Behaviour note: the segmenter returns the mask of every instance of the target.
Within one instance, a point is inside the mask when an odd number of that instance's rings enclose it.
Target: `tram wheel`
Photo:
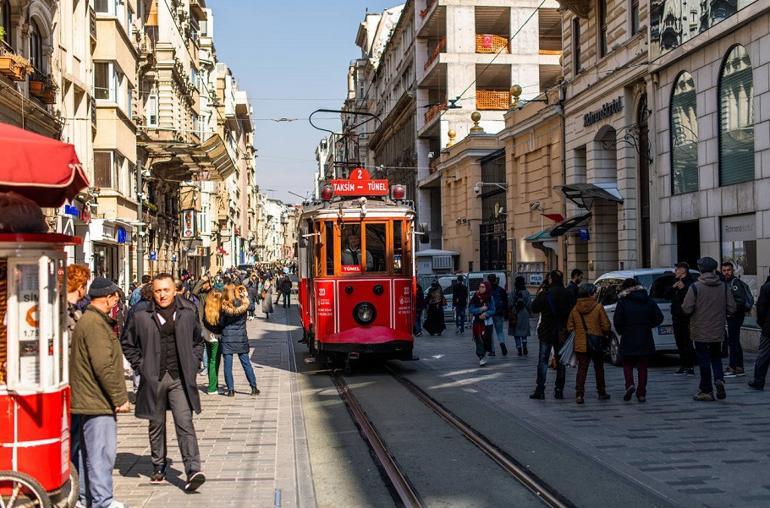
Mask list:
[[[12,471],[0,471],[0,506],[4,508],[25,508],[29,507],[48,508],[52,507],[51,501],[45,490],[40,483],[28,474]]]
[[[79,497],[79,475],[75,465],[71,463],[70,466],[70,472],[69,491],[66,502],[66,506],[69,508],[75,508]]]

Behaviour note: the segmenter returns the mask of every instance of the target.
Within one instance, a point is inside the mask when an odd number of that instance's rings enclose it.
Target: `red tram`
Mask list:
[[[358,168],[351,173],[352,180],[336,180],[323,188],[321,201],[305,208],[300,219],[299,269],[300,273],[299,303],[304,335],[312,355],[322,361],[344,360],[346,364],[362,355],[408,360],[412,358],[413,338],[415,280],[413,252],[414,244],[414,210],[405,200],[405,187],[396,184],[389,189],[387,180],[370,180],[365,170]]]

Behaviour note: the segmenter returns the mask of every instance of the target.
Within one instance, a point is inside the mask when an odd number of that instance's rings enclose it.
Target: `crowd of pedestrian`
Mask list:
[[[135,417],[147,420],[152,464],[151,484],[166,482],[168,465],[167,454],[166,413],[171,412],[186,475],[185,492],[194,492],[205,482],[193,417],[201,412],[197,375],[206,373],[208,380],[204,393],[234,397],[233,356],[237,356],[249,383],[251,397],[260,395],[249,354],[250,349],[246,326],[247,320],[256,319],[256,310],[259,305],[267,320],[282,297],[284,307],[288,308],[293,284],[288,271],[265,268],[248,271],[232,269],[197,279],[184,271],[178,280],[166,273],[142,277],[141,283],[135,283],[127,297],[115,282],[103,277],[93,277],[85,265],[70,265],[67,271],[67,326],[71,333],[70,383],[72,394],[71,457],[81,479],[77,506],[99,508],[121,508],[122,504],[113,499],[112,473],[117,453],[117,413],[130,411],[133,403]],[[219,369],[224,362],[225,389],[220,392]],[[126,366],[133,383],[133,391],[126,390]]]
[[[450,289],[457,335],[464,335],[466,319],[470,315],[472,336],[480,366],[486,366],[490,358],[496,356],[495,343],[504,357],[508,354],[506,336],[512,336],[519,356],[527,356],[531,317],[538,317],[536,332],[539,343],[535,388],[529,398],[545,400],[548,371],[555,370],[554,398],[563,400],[568,366],[575,367],[575,397],[578,404],[585,404],[585,385],[590,365],[593,364],[598,400],[608,400],[610,396],[604,374],[604,362],[615,332],[617,351],[624,373],[623,401],[647,402],[649,361],[656,351],[653,331],[663,323],[664,315],[647,288],[634,278],[625,279],[617,290],[617,300],[611,322],[594,284],[583,282],[583,271],[574,268],[565,287],[563,272],[555,270],[545,275],[543,282],[534,294],[529,292],[524,276],[515,277],[510,293],[501,287],[497,274],[489,274],[474,293],[469,294],[466,277],[459,275]],[[671,303],[671,321],[679,358],[678,375],[695,376],[695,366],[699,371],[699,386],[693,397],[697,402],[726,399],[725,378],[745,376],[740,334],[745,318],[754,307],[754,298],[748,285],[735,275],[735,265],[730,261],[718,262],[709,256],[697,261],[698,277],[694,275],[686,262],[676,264],[670,286],[663,288],[662,296]],[[756,304],[757,321],[762,330],[758,356],[749,388],[764,390],[770,359],[770,276],[767,281],[761,288]],[[426,295],[417,285],[415,336],[424,328],[432,335],[440,335],[445,327],[443,308],[446,303],[439,283],[434,280]],[[727,358],[727,367],[723,369],[723,358]],[[422,315],[427,309],[427,317],[423,322]]]

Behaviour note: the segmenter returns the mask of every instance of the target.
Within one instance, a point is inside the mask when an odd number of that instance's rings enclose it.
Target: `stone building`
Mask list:
[[[649,14],[646,3],[623,0],[559,0],[565,8],[562,13],[563,75],[566,83],[564,103],[566,176],[562,191],[568,199],[567,216],[590,213],[586,235],[568,245],[569,268],[582,268],[590,280],[610,270],[651,266],[651,199],[648,188],[653,173],[649,131],[649,96],[652,92],[652,84],[649,79],[647,41]]]
[[[654,112],[653,123],[657,136],[652,150],[657,168],[651,196],[659,206],[654,207],[651,216],[653,227],[653,263],[667,267],[680,260],[691,262],[704,255],[735,262],[739,275],[756,291],[766,278],[770,264],[770,3],[764,1],[706,2],[694,7],[692,13],[671,8],[671,2],[653,0],[651,8],[651,39],[650,54],[653,92],[650,107]]]

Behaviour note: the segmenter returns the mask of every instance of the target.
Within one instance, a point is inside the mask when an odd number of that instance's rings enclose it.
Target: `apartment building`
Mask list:
[[[562,12],[563,73],[566,84],[564,105],[566,176],[562,191],[568,200],[567,215],[571,217],[580,214],[588,218],[587,233],[568,242],[567,256],[571,266],[583,269],[590,280],[610,270],[650,266],[652,254],[651,223],[652,203],[649,191],[652,172],[649,98],[654,88],[649,78],[647,44],[649,21],[649,11],[645,2],[630,2],[626,0],[599,0],[595,2],[567,0],[561,2],[565,8]]]
[[[770,3],[759,0],[740,0],[732,2],[706,1],[687,6],[683,2],[652,0],[650,10],[651,108],[654,112],[651,123],[656,133],[652,150],[657,172],[650,192],[655,203],[651,215],[653,235],[653,263],[666,266],[682,260],[692,262],[702,256],[734,261],[739,275],[756,293],[766,277],[770,266],[770,97]]]

